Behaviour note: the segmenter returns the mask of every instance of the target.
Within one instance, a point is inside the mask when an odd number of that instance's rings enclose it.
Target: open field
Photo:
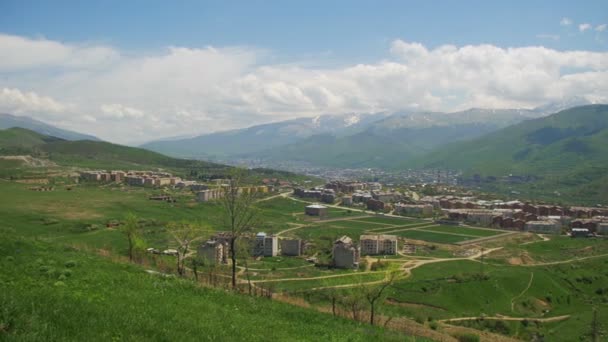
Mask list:
[[[503,233],[495,230],[435,225],[428,221],[392,219],[383,217],[353,218],[358,213],[340,213],[337,220],[309,222],[301,218],[305,203],[286,198],[279,197],[257,203],[259,223],[252,231],[277,232],[292,228],[287,234],[304,238],[313,244],[306,256],[315,254],[323,261],[329,260],[332,241],[343,234],[358,240],[360,234],[392,231],[403,238],[421,240],[413,255],[371,258],[372,263],[379,259],[401,274],[399,280],[389,288],[386,299],[379,307],[382,315],[421,320],[503,315],[529,319],[571,315],[565,320],[524,325],[520,322],[505,321],[497,326],[466,319],[453,324],[472,326],[527,340],[535,334],[542,334],[553,341],[569,341],[586,332],[591,318],[590,303],[596,303],[601,318],[608,316],[605,304],[608,298],[608,275],[605,271],[608,260],[608,240],[571,238],[552,236],[546,241],[528,233],[482,243],[487,249],[498,248],[484,257],[483,268],[478,258],[466,259],[480,247],[455,246],[455,243]],[[156,190],[113,186],[105,187],[82,185],[67,190],[63,185],[48,193],[28,190],[31,185],[0,181],[0,216],[0,227],[8,238],[1,246],[3,281],[0,285],[2,305],[19,317],[37,314],[46,315],[44,309],[31,310],[31,303],[57,307],[74,313],[72,319],[78,322],[79,315],[117,316],[116,310],[124,310],[127,318],[136,315],[138,305],[131,308],[119,303],[116,309],[104,307],[119,300],[128,304],[130,298],[152,311],[175,310],[183,301],[172,298],[180,293],[193,303],[183,310],[193,315],[196,310],[217,310],[217,302],[235,303],[243,298],[190,286],[187,281],[151,277],[135,266],[112,262],[95,254],[124,260],[128,244],[118,229],[104,226],[109,221],[123,219],[128,211],[140,216],[146,245],[161,249],[174,247],[173,239],[166,233],[167,222],[183,220],[196,223],[204,237],[224,228],[218,203],[195,203],[191,194],[175,192],[176,204],[147,200]],[[365,267],[358,271],[316,267],[302,258],[276,257],[257,260],[248,259],[249,274],[256,287],[286,293],[310,304],[327,306],[327,287],[351,297],[353,289],[372,288],[386,279],[386,271],[368,273]],[[12,284],[32,284],[48,278],[39,275],[37,262],[61,272],[66,258],[75,259],[79,265],[62,285],[55,286],[56,279],[39,288],[24,286],[18,293]],[[71,330],[62,322],[54,320],[43,326],[33,326],[24,319],[17,318],[12,331],[22,337],[30,330],[48,339],[60,339]],[[169,272],[173,271],[175,259],[169,256],[158,256],[149,261],[149,267]],[[332,336],[311,312],[311,329],[321,329],[314,336],[332,340]],[[111,288],[110,283],[141,288],[140,295],[127,289],[108,294],[102,287]],[[159,297],[155,291],[168,291],[167,300],[174,300],[175,304],[164,304],[164,299],[146,305],[149,297]],[[172,321],[163,314],[154,312],[147,319]],[[347,328],[359,337],[358,325],[346,322]],[[5,260],[11,260],[27,271],[20,273]],[[142,322],[136,325],[152,334],[155,330]],[[74,309],[84,301],[94,304],[88,308]],[[284,310],[275,308],[278,316],[291,317]],[[170,332],[168,338],[181,338],[181,332]],[[261,308],[256,298],[245,304]],[[241,284],[246,284],[244,271],[239,268]],[[216,271],[225,276],[229,267],[221,267]],[[85,280],[100,283],[93,290]],[[193,301],[197,296],[205,298],[209,303]],[[285,333],[300,333],[298,325]],[[110,317],[108,324],[123,326]],[[20,307],[19,302],[30,303],[29,307]],[[281,318],[267,315],[279,324]],[[253,319],[251,324],[264,325]],[[196,324],[186,320],[180,324]],[[14,246],[19,246],[19,255],[15,251]],[[16,294],[8,298],[4,293]]]
[[[456,226],[442,225],[433,226],[422,229],[428,231],[450,233],[480,237],[486,237],[493,236],[506,233],[507,231],[492,230],[486,229],[480,229],[464,227]]]
[[[3,238],[0,242],[0,306],[2,310],[0,317],[0,339],[17,340],[76,340],[99,341],[128,339],[133,340],[192,340],[194,330],[199,336],[194,339],[266,341],[268,337],[268,331],[272,329],[274,338],[289,340],[296,336],[303,340],[340,340],[344,339],[365,341],[370,338],[400,341],[409,338],[398,333],[362,325],[352,321],[278,302],[232,294],[219,290],[197,287],[192,281],[148,275],[138,266],[113,262],[95,255],[21,238],[3,229]]]

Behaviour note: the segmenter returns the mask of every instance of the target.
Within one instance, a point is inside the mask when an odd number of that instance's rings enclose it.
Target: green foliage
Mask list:
[[[424,168],[451,168],[465,171],[465,179],[471,180],[491,191],[509,192],[514,189],[523,197],[555,200],[556,190],[563,201],[593,204],[608,201],[608,105],[592,105],[569,109],[547,117],[526,121],[490,134],[475,140],[452,144],[441,148],[413,162],[414,165]],[[511,174],[523,177],[523,183],[513,183],[501,182],[501,178]]]
[[[480,340],[479,336],[471,333],[460,333],[453,336],[460,342],[479,342]]]

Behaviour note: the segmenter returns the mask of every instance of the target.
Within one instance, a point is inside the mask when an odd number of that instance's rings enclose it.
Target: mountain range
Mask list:
[[[393,168],[400,167],[403,162],[422,155],[444,144],[473,139],[523,121],[542,117],[571,106],[589,104],[584,98],[574,98],[561,103],[554,103],[534,109],[482,109],[476,108],[454,113],[426,112],[406,112],[334,115],[323,115],[312,118],[301,118],[254,126],[248,128],[208,134],[190,138],[148,142],[141,147],[174,156],[205,159],[233,160],[253,159],[269,163],[291,161],[317,166],[344,167],[372,167]]]
[[[16,127],[24,128],[45,135],[51,136],[67,140],[85,140],[100,141],[97,137],[59,128],[25,116],[18,116],[0,113],[0,129],[6,129]]]

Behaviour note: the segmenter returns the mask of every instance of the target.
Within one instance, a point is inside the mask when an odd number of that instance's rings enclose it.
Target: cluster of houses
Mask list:
[[[398,238],[393,235],[361,235],[358,245],[349,236],[343,236],[334,241],[332,251],[332,266],[338,268],[358,268],[361,255],[396,255],[398,251]],[[247,236],[243,237],[251,248],[251,252],[254,257],[295,256],[295,257],[303,255],[305,244],[303,240],[294,238],[284,238],[260,232],[253,237]],[[198,257],[208,265],[228,264],[230,249],[230,234],[225,232],[219,232],[197,247]]]
[[[251,247],[251,252],[254,257],[272,257],[280,255],[289,256],[298,256],[302,255],[303,247],[303,243],[301,239],[284,238],[280,238],[274,235],[269,235],[263,232],[259,232],[254,237],[244,236],[243,239],[248,240]],[[198,256],[207,264],[226,264],[229,256],[230,248],[230,233],[223,232],[219,232],[197,247]]]
[[[454,196],[438,196],[420,198],[420,203],[441,211],[450,221],[459,222],[464,222],[475,225],[509,230],[524,231],[548,234],[560,234],[565,228],[571,228],[571,236],[583,236],[591,233],[608,234],[608,208],[582,207],[565,207],[553,205],[537,205],[515,201],[506,202],[477,200],[469,197],[462,198]]]
[[[196,200],[199,202],[206,202],[215,200],[220,199],[225,195],[225,189],[224,185],[219,187],[211,188],[207,187],[207,189],[201,190],[196,193]],[[269,187],[264,185],[265,186],[259,186],[239,187],[238,190],[239,194],[260,193],[267,193],[270,191]]]
[[[86,171],[80,172],[80,178],[88,182],[123,183],[132,186],[163,187],[161,186],[176,186],[183,181],[178,177],[174,177],[172,174],[164,172],[146,171],[127,171],[113,170],[111,171]]]
[[[358,267],[361,255],[396,255],[398,251],[398,240],[396,236],[392,235],[361,235],[360,238],[359,245],[355,244],[353,240],[347,236],[343,236],[336,240],[334,242],[332,250],[333,266],[337,268],[356,268]]]

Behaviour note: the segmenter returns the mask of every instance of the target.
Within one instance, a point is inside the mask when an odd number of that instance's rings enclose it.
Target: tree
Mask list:
[[[375,324],[375,319],[376,305],[378,304],[379,300],[383,298],[383,294],[385,290],[393,284],[396,278],[397,273],[391,272],[386,282],[382,283],[380,286],[374,287],[375,286],[364,288],[365,298],[370,305],[370,324],[373,325]]]
[[[255,193],[251,191],[241,191],[240,187],[244,173],[243,169],[235,169],[229,183],[224,189],[221,201],[223,212],[224,223],[230,234],[229,240],[230,256],[232,264],[232,287],[236,290],[237,283],[236,279],[237,255],[237,240],[241,237],[243,233],[250,229],[256,216],[256,211],[254,207]]]
[[[199,235],[199,229],[196,225],[183,221],[179,223],[172,222],[168,224],[168,229],[175,242],[177,245],[177,271],[180,276],[185,276],[185,260],[190,249],[190,245],[201,237]]]
[[[133,262],[134,251],[137,238],[140,233],[140,228],[137,216],[132,213],[128,213],[125,219],[125,223],[119,227],[121,231],[127,238],[128,244],[128,248],[129,260]]]

